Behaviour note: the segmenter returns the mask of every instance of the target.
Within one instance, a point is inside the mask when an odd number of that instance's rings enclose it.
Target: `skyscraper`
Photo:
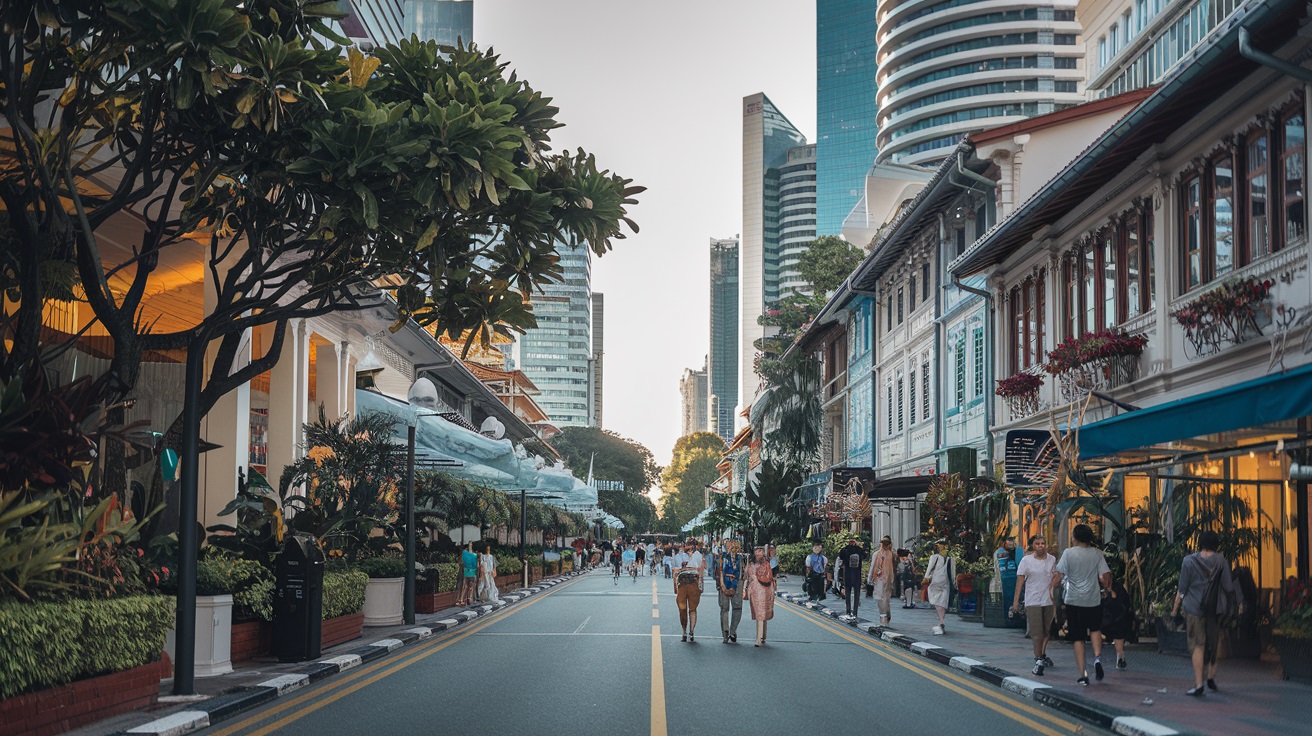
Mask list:
[[[586,246],[568,247],[558,247],[564,279],[559,283],[548,284],[530,298],[539,325],[519,337],[516,345],[517,365],[542,392],[537,401],[556,426],[590,426],[593,422],[593,366],[594,344],[592,333],[591,252]]]
[[[773,262],[777,264],[778,275],[774,280],[774,286],[767,286],[766,305],[788,294],[809,290],[797,272],[797,262],[816,236],[817,193],[816,188],[817,146],[805,145],[789,149],[784,166],[780,169],[778,202],[779,222],[778,253]],[[771,282],[767,265],[767,284]]]
[[[705,362],[701,370],[685,369],[680,382],[680,390],[682,402],[682,429],[681,436],[686,436],[697,432],[708,431],[708,377]]]
[[[817,0],[817,46],[816,231],[818,235],[839,235],[844,219],[864,193],[865,177],[876,157],[877,88],[876,83],[876,3],[869,0]]]
[[[1081,60],[1084,49],[1076,44],[1081,30],[1075,16],[1077,0],[1051,0],[1047,2],[944,2],[940,0],[879,0],[877,128],[878,160],[904,164],[932,164],[940,161],[968,134],[1083,103]]]
[[[420,39],[436,41],[440,45],[455,46],[460,39],[465,45],[473,41],[473,0],[406,0],[404,25],[406,35],[416,34]]]
[[[709,430],[730,442],[735,434],[735,407],[738,401],[739,267],[739,242],[737,238],[723,239],[711,238],[710,243],[710,349],[707,363],[709,392],[708,419]]]
[[[349,0],[347,14],[338,21],[340,30],[355,44],[366,49],[398,41],[403,34],[405,9],[403,0]]]
[[[602,427],[603,408],[604,344],[604,295],[600,293],[593,293],[592,298],[592,350],[593,356],[591,377],[593,402],[592,413],[592,425],[598,427]]]
[[[780,201],[785,192],[781,190],[783,169],[789,162],[789,150],[805,144],[805,138],[764,94],[758,93],[744,98],[742,174],[743,220],[739,256],[739,381],[738,402],[751,402],[761,382],[755,370],[756,340],[765,335],[765,329],[756,322],[767,304],[780,296],[781,221]]]

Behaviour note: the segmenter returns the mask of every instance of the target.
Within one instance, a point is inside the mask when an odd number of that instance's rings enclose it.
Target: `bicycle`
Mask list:
[[[617,585],[620,578],[621,569],[620,565],[616,564],[612,565],[613,577],[613,584]]]
[[[635,584],[638,576],[638,566],[636,563],[630,566],[630,573],[632,580]]]

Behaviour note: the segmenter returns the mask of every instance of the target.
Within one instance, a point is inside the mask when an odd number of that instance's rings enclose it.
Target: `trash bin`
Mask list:
[[[291,535],[286,540],[277,564],[277,575],[274,599],[273,650],[280,661],[291,662],[317,658],[321,651],[321,623],[324,565],[324,556],[315,539],[307,535]]]

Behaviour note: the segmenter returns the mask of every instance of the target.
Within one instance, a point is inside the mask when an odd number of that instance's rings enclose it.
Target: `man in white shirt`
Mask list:
[[[1027,624],[1027,632],[1031,639],[1035,661],[1032,674],[1043,676],[1045,667],[1052,667],[1052,661],[1045,655],[1055,614],[1055,606],[1052,599],[1052,579],[1055,574],[1056,558],[1047,554],[1046,538],[1041,535],[1035,535],[1029,539],[1030,554],[1024,557],[1017,568],[1017,580],[1011,609],[1012,613],[1020,613],[1022,590],[1024,594],[1024,612]]]
[[[1102,643],[1102,596],[1110,590],[1111,582],[1110,570],[1101,551],[1093,546],[1094,536],[1092,528],[1080,523],[1071,531],[1076,544],[1064,552],[1057,564],[1052,586],[1065,583],[1063,600],[1065,605],[1068,639],[1072,643],[1079,675],[1077,685],[1087,686],[1089,680],[1085,666],[1084,642],[1091,639],[1094,656],[1095,677],[1099,682],[1105,677],[1100,658]]]
[[[689,539],[685,542],[683,551],[676,556],[675,563],[674,585],[683,633],[682,641],[689,642],[695,641],[696,610],[699,604],[702,590],[702,581],[706,567],[703,555],[698,549],[696,540]]]

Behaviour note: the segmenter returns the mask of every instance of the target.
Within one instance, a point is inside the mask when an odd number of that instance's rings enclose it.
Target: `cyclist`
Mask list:
[[[633,570],[636,558],[636,554],[633,547],[631,546],[625,548],[622,555],[623,564],[626,571],[633,572]],[[636,581],[636,574],[635,576],[635,583]]]
[[[616,547],[611,550],[609,557],[609,561],[612,568],[614,584],[618,584],[621,571],[622,559],[620,550]]]
[[[635,565],[636,575],[643,575],[646,563],[646,549],[641,543],[635,544]]]

